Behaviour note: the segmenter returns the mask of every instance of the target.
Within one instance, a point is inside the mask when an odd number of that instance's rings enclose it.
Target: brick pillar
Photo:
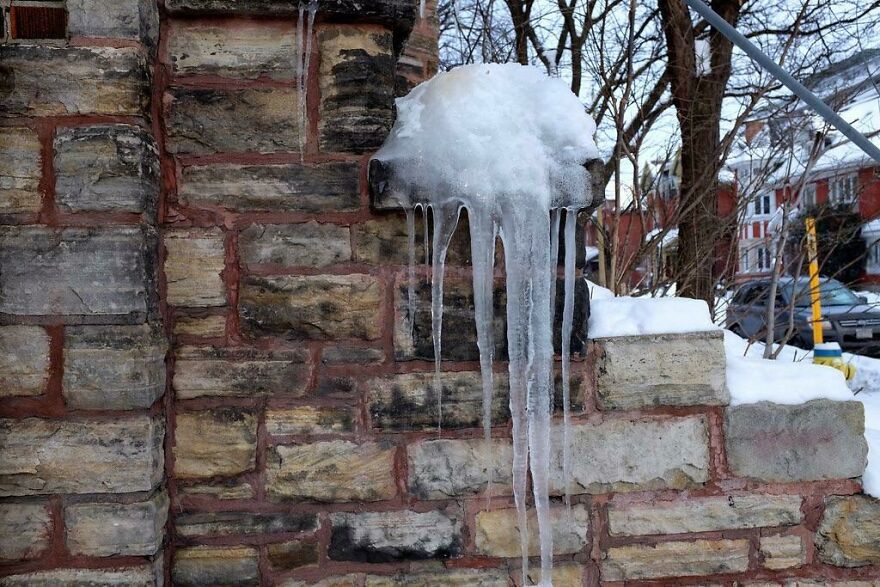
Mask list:
[[[157,296],[158,235],[156,225],[160,186],[159,159],[151,110],[151,66],[157,42],[158,14],[153,0],[130,0],[108,3],[91,0],[68,1],[68,40],[14,41],[0,46],[0,302],[0,573],[2,585],[71,584],[155,585],[163,583],[163,546],[168,500],[164,487],[164,418],[161,400],[165,392],[167,343]]]

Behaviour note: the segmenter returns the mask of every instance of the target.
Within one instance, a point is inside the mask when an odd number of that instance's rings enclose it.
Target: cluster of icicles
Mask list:
[[[563,399],[563,480],[566,506],[570,505],[568,488],[571,471],[570,428],[570,344],[574,312],[576,209],[538,210],[527,206],[491,207],[478,200],[457,202],[446,200],[435,204],[418,204],[406,209],[409,244],[409,277],[408,300],[411,329],[415,302],[415,216],[420,210],[424,224],[426,263],[430,254],[432,292],[431,311],[435,369],[434,389],[438,402],[438,414],[442,421],[441,344],[443,307],[443,280],[447,250],[462,209],[467,211],[471,239],[475,319],[482,381],[483,411],[482,419],[487,456],[491,445],[494,346],[493,331],[493,293],[495,246],[497,237],[502,239],[506,274],[508,363],[513,445],[513,489],[517,511],[522,555],[523,586],[527,584],[529,535],[527,524],[527,474],[531,473],[541,552],[541,586],[551,586],[552,556],[553,552],[549,504],[551,451],[551,426],[554,383],[553,338],[560,227],[564,216],[564,299],[561,339],[561,368]],[[432,247],[428,246],[428,208],[433,216]],[[490,486],[492,466],[487,464]]]
[[[304,158],[305,142],[307,134],[307,97],[312,50],[312,44],[314,25],[318,9],[318,0],[311,0],[307,3],[299,2],[295,46],[295,57],[294,68],[295,80],[298,96],[298,101],[299,143],[301,158]]]

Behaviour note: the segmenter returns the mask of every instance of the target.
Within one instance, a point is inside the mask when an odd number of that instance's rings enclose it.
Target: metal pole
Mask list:
[[[871,158],[880,163],[880,149],[876,146],[844,120],[815,95],[783,69],[701,0],[684,0],[688,6],[705,18],[712,26],[740,48],[751,58],[774,76],[839,131],[857,145]]]

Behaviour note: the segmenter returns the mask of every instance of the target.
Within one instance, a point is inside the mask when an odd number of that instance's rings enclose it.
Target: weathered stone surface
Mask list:
[[[393,53],[393,41],[391,32],[371,28],[339,25],[322,27],[318,32],[318,44],[321,56],[319,81],[321,93],[319,128],[320,150],[334,152],[339,151],[360,152],[379,148],[387,135],[393,122],[394,78],[395,59]]]
[[[325,339],[356,338],[374,340],[382,334],[379,322],[381,312],[382,290],[376,277],[363,274],[347,275],[287,276],[266,278],[250,277],[244,279],[240,291],[239,310],[242,321],[242,330],[250,336],[272,335],[292,339]]]
[[[46,331],[39,327],[13,325],[11,326],[0,326],[0,397],[41,395],[45,392],[49,374],[49,337]]]
[[[359,187],[359,171],[356,163],[346,162],[329,162],[315,165],[282,164],[257,166],[253,165],[223,164],[199,166],[188,166],[183,168],[178,191],[179,198],[188,205],[226,208],[244,212],[269,211],[313,212],[332,211],[353,211],[360,208]]]
[[[568,564],[561,564],[557,562],[554,565],[552,572],[552,583],[553,587],[582,587],[584,584],[584,568],[580,563]],[[533,565],[529,568],[528,579],[538,586],[541,577],[541,570]]]
[[[67,505],[64,509],[65,533],[65,542],[69,551],[73,554],[103,557],[120,555],[147,556],[157,553],[162,545],[169,504],[167,495],[160,491],[149,500],[133,503],[80,503]]]
[[[102,47],[57,47],[32,45],[0,44],[0,82],[0,117],[69,115],[78,114],[141,115],[147,113],[150,93],[150,76],[145,57],[138,49]]]
[[[776,570],[797,567],[806,564],[806,548],[802,537],[795,535],[783,536],[778,535],[774,536],[764,536],[760,538],[759,550],[763,558],[763,566],[769,569]]]
[[[259,88],[237,89],[213,88],[171,88],[166,95],[165,102],[168,152],[179,154],[204,154],[232,152],[252,152],[267,153],[300,151],[300,137],[297,90],[290,88]]]
[[[243,264],[249,268],[261,265],[322,267],[351,260],[351,249],[349,227],[326,224],[311,221],[306,223],[291,225],[265,225],[255,224],[242,231],[239,238],[239,250]]]
[[[508,573],[499,569],[457,569],[453,568],[438,572],[402,573],[388,576],[368,575],[365,580],[364,587],[506,587],[510,586]]]
[[[225,335],[227,318],[225,315],[211,315],[207,316],[177,316],[174,323],[174,334],[178,336],[183,335],[188,336],[211,337],[209,338],[222,337]]]
[[[92,569],[74,568],[47,570],[9,576],[0,578],[0,585],[6,587],[156,587],[162,584],[162,577],[161,570],[154,564],[116,568]]]
[[[165,234],[164,241],[167,252],[165,263],[165,272],[167,280],[167,300],[172,305],[204,307],[226,305],[226,289],[221,275],[225,267],[224,235],[220,229],[197,229],[171,230]]]
[[[183,347],[177,350],[173,386],[178,399],[190,399],[198,397],[211,397],[275,395],[289,397],[299,397],[304,394],[309,378],[308,352],[304,350],[265,350],[241,348]]]
[[[359,391],[359,381],[355,377],[349,376],[336,376],[320,375],[316,383],[315,395],[321,398],[344,399],[352,400]]]
[[[846,497],[831,497],[826,500],[826,508],[816,535],[816,542],[819,552],[819,557],[823,562],[837,566],[854,567],[880,564],[880,501],[866,496],[850,496]]]
[[[683,406],[688,405],[726,405],[729,401],[729,395],[725,387],[725,361],[722,331],[710,332],[609,338],[593,341],[596,358],[597,390],[600,408],[605,410],[632,409],[663,405]]]
[[[162,478],[164,462],[162,445],[164,434],[163,422],[144,416],[96,421],[65,421],[31,418],[20,420],[0,419],[0,496],[8,496],[65,493],[120,493],[152,490]]]
[[[392,498],[397,493],[393,472],[395,450],[393,446],[374,443],[357,444],[347,441],[339,440],[310,444],[274,447],[267,457],[266,490],[273,499],[313,500],[323,502],[378,501]]]
[[[686,499],[668,502],[636,503],[609,503],[608,516],[609,533],[613,536],[628,536],[716,531],[730,529],[787,526],[799,525],[803,519],[800,496],[748,494]]]
[[[178,494],[181,495],[197,497],[210,497],[221,500],[250,499],[255,495],[253,487],[249,483],[233,480],[230,480],[216,484],[200,484],[188,486],[178,486]]]
[[[324,348],[321,355],[321,363],[325,365],[358,364],[380,363],[385,360],[385,354],[383,350],[379,348],[362,347],[346,345],[329,346]]]
[[[36,558],[49,549],[52,529],[52,519],[47,502],[7,502],[0,503],[0,561],[15,561]]]
[[[267,557],[271,566],[275,570],[282,571],[291,570],[305,566],[317,564],[319,559],[318,546],[314,540],[295,540],[286,542],[269,544],[267,547]]]
[[[602,581],[619,581],[669,577],[712,575],[720,573],[743,572],[748,568],[749,558],[749,540],[697,540],[689,542],[668,542],[651,545],[633,545],[609,548],[605,558],[601,564]]]
[[[153,310],[152,294],[155,290],[155,241],[152,231],[135,227],[77,228],[52,229],[40,226],[5,226],[0,229],[0,313],[19,315],[52,315],[127,316],[129,321],[143,322],[146,312]]]
[[[287,19],[277,20],[241,21],[219,25],[213,22],[177,20],[170,21],[168,50],[173,72],[177,75],[203,75],[250,79],[265,77],[276,79],[293,79],[296,54],[294,43],[296,39],[295,23]]]
[[[863,473],[866,462],[867,447],[864,437],[864,412],[860,402],[842,402],[826,400],[815,400],[800,405],[779,405],[766,402],[731,407],[726,410],[725,434],[729,466],[735,475],[773,482],[786,482],[858,477]]]
[[[175,442],[173,453],[175,459],[174,472],[176,476],[186,478],[204,478],[218,475],[231,476],[253,469],[255,465],[257,421],[253,412],[237,408],[224,408],[197,412],[176,413]]]
[[[437,429],[439,408],[435,390],[434,373],[409,373],[374,379],[368,382],[370,413],[373,427],[394,430]],[[477,372],[442,372],[441,376],[442,400],[442,428],[478,427],[482,418],[482,398],[481,375]],[[495,391],[492,408],[492,422],[503,423],[509,418],[507,376],[502,373],[494,373]]]
[[[159,27],[159,17],[156,3],[151,0],[117,0],[111,3],[106,3],[101,0],[67,0],[68,16],[68,32],[73,36],[136,39],[153,50],[158,37]]]
[[[62,387],[66,404],[72,409],[137,409],[150,407],[165,392],[165,356],[167,349],[167,340],[159,324],[143,324],[135,326],[74,326],[65,329],[64,353],[64,365]]]
[[[461,552],[461,523],[458,518],[441,511],[419,513],[412,511],[388,511],[383,512],[349,513],[331,513],[332,534],[328,552],[330,559],[370,562],[387,562],[399,560],[415,560],[453,557]]]
[[[269,409],[266,414],[266,430],[272,436],[296,435],[342,434],[354,432],[356,417],[355,409],[349,407],[299,406],[300,407]]]
[[[145,213],[149,219],[154,216],[159,190],[159,160],[157,147],[151,135],[141,127],[121,124],[112,124],[62,129],[57,132],[54,141],[55,199],[61,210],[72,212],[122,212]]]
[[[598,424],[573,425],[570,436],[573,458],[570,490],[571,494],[670,489],[682,489],[700,485],[709,479],[708,427],[705,417],[698,415],[665,419],[611,419]],[[553,430],[551,445],[554,452],[551,467],[551,488],[558,493],[565,491],[562,473],[562,430],[558,427]]]
[[[289,580],[281,583],[281,587],[361,587],[363,579],[362,575],[356,574],[334,577],[329,577],[325,579],[314,581]]]
[[[355,17],[372,22],[398,23],[407,20],[411,26],[416,14],[416,3],[406,0],[373,0],[367,4],[357,0],[323,0],[320,10],[328,16],[339,17]],[[167,6],[169,12],[233,14],[235,15],[290,16],[297,13],[297,4],[292,4],[287,0],[169,0]]]
[[[512,446],[507,440],[494,440],[489,447],[483,439],[458,440],[442,440],[421,441],[407,446],[409,491],[419,499],[442,499],[485,492],[490,468],[493,493],[509,494],[512,490]]]
[[[24,127],[0,127],[0,214],[21,213],[37,213],[41,208],[41,196],[39,185],[42,173],[42,161],[41,146],[36,132]]]
[[[175,549],[172,571],[172,585],[183,587],[235,587],[254,586],[259,584],[259,556],[256,548],[244,546],[223,546],[219,547],[198,546]]]
[[[405,214],[393,213],[371,218],[352,227],[352,241],[356,260],[363,263],[386,266],[390,265],[409,266],[409,244]],[[448,247],[446,261],[447,265],[471,265],[470,235],[467,215],[463,213]],[[415,221],[414,241],[415,247],[414,251],[416,263],[423,264],[425,259],[424,244],[424,222],[422,217]],[[496,254],[496,260],[501,252],[500,248]]]
[[[475,541],[477,553],[488,556],[511,558],[521,556],[520,541],[516,509],[510,509],[477,512],[475,524]],[[583,551],[588,541],[589,529],[589,513],[584,505],[572,505],[570,512],[564,507],[553,507],[550,512],[552,527],[553,549],[554,555],[573,554]],[[540,556],[540,543],[538,539],[537,518],[534,511],[530,511],[528,520],[529,536],[529,556]]]
[[[313,531],[317,529],[318,525],[316,514],[296,513],[219,512],[209,512],[205,513],[189,512],[175,516],[175,528],[178,534],[183,537],[243,535],[260,535],[282,533],[293,533]]]

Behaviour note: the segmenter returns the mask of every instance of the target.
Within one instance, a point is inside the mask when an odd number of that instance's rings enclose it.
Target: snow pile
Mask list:
[[[854,397],[863,404],[865,412],[865,437],[869,448],[868,463],[862,479],[864,493],[880,498],[880,388],[874,391],[860,393]]]
[[[588,327],[588,334],[592,338],[706,331],[719,329],[713,322],[708,306],[704,301],[677,297],[650,298],[646,297],[613,297],[602,299],[596,299],[591,302],[591,310]]]

